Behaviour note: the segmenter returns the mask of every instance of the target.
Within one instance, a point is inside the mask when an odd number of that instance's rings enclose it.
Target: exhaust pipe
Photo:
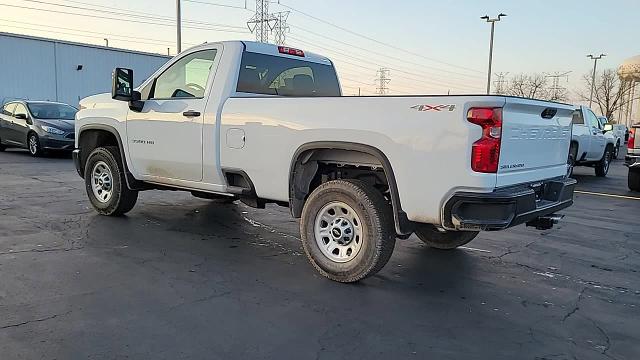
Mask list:
[[[528,222],[526,224],[527,227],[533,227],[539,230],[548,230],[552,228],[556,224],[564,217],[564,215],[556,214],[552,214],[550,215],[542,216]]]

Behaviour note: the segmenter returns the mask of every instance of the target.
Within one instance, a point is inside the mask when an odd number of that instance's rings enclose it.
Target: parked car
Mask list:
[[[628,175],[628,186],[631,191],[640,191],[640,141],[636,138],[640,133],[640,123],[639,123],[632,126],[629,130],[629,138],[627,146],[627,154],[625,157],[625,165],[629,168]]]
[[[618,160],[620,153],[620,147],[627,141],[625,140],[626,126],[623,124],[611,124],[605,116],[599,116],[598,118],[602,127],[606,131],[610,131],[614,138],[614,149],[613,158]]]
[[[76,122],[76,149],[73,156],[76,169],[85,180],[87,196],[98,213],[115,217],[133,209],[140,191],[150,189],[181,189],[200,197],[239,198],[248,205],[263,208],[267,202],[289,207],[294,218],[300,218],[301,243],[312,265],[325,277],[342,282],[353,282],[376,273],[389,261],[397,237],[405,238],[414,233],[428,245],[440,249],[452,249],[470,242],[481,231],[501,230],[524,223],[539,229],[550,229],[559,217],[556,212],[572,205],[575,180],[566,177],[573,107],[558,103],[503,96],[467,96],[343,97],[333,62],[322,56],[283,46],[240,41],[202,44],[178,55],[134,90],[132,70],[115,68],[111,92],[82,99]]]
[[[69,105],[55,102],[35,101],[20,101],[10,101],[3,105],[0,115],[0,151],[4,151],[7,147],[27,148],[32,156],[39,156],[49,150],[65,150],[72,151],[74,147],[74,120],[77,109]]]
[[[569,174],[572,175],[574,166],[590,166],[595,168],[595,172],[597,176],[603,177],[607,175],[611,161],[616,151],[616,142],[615,138],[611,132],[611,125],[607,126],[608,131],[591,109],[585,106],[582,106],[574,111],[572,118],[572,139],[569,154]]]

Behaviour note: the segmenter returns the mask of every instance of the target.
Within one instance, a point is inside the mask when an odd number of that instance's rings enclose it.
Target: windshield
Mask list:
[[[64,104],[42,103],[28,103],[28,107],[31,113],[35,118],[42,119],[52,119],[73,120],[75,119],[75,115],[78,110],[71,106]]]

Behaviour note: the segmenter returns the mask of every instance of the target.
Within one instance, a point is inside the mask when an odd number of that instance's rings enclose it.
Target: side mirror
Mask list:
[[[26,114],[20,113],[19,114],[15,114],[14,116],[16,119],[27,120],[28,118]]]
[[[117,68],[113,71],[112,78],[112,99],[123,101],[129,101],[133,100],[133,70],[124,68]]]
[[[611,124],[605,124],[604,127],[604,132],[612,131],[613,129],[613,125]]]

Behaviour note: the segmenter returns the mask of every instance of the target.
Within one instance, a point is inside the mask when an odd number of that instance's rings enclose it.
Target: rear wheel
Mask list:
[[[0,138],[0,152],[2,152],[6,150],[6,146],[2,144],[2,140]]]
[[[619,157],[620,150],[620,146],[621,146],[619,141],[618,141],[614,150],[613,157],[613,159],[618,159]]]
[[[31,133],[28,137],[28,142],[27,144],[29,152],[33,157],[39,157],[43,155],[43,151],[41,148],[39,137],[35,133]]]
[[[300,229],[303,247],[308,258],[314,267],[324,276],[332,280],[342,282],[355,282],[377,273],[389,260],[393,251],[396,237],[391,206],[382,193],[366,183],[358,180],[335,180],[324,183],[314,190],[305,203],[300,224]]]
[[[630,190],[635,191],[640,191],[640,170],[638,169],[629,169],[628,178],[628,186]]]
[[[138,192],[128,189],[118,147],[111,146],[96,148],[88,157],[85,167],[85,181],[86,191],[90,201],[96,211],[102,215],[113,216],[123,215],[131,210],[137,202]]]
[[[429,224],[421,224],[416,227],[415,232],[418,237],[427,245],[434,248],[444,250],[450,250],[465,245],[474,239],[479,233],[474,231],[441,231]]]

